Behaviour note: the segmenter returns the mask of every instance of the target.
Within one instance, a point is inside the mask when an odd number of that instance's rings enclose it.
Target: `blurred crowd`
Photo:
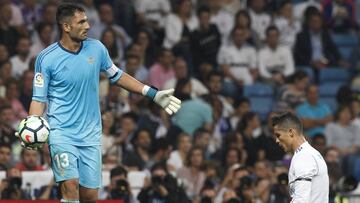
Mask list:
[[[105,76],[99,77],[103,131],[102,142],[103,170],[110,171],[110,184],[103,187],[99,195],[101,199],[123,199],[127,202],[216,203],[281,203],[290,201],[287,185],[287,174],[291,156],[282,151],[272,138],[272,125],[269,118],[277,111],[290,111],[302,118],[306,135],[310,143],[322,153],[328,165],[331,187],[330,201],[334,202],[341,191],[336,185],[342,177],[352,176],[360,180],[360,102],[358,94],[360,89],[360,49],[358,43],[358,30],[360,23],[360,0],[122,0],[78,0],[84,7],[91,26],[88,35],[101,41],[107,48],[114,63],[136,79],[161,89],[175,88],[175,96],[182,100],[182,107],[176,115],[169,116],[155,104],[139,95],[132,94],[116,86],[110,86]],[[37,151],[22,149],[14,133],[20,120],[27,116],[31,100],[35,58],[40,51],[60,39],[55,17],[57,5],[63,1],[57,0],[1,0],[0,5],[0,170],[6,171],[6,178],[2,180],[0,187],[1,199],[58,199],[56,184],[52,181],[34,192],[29,192],[22,188],[21,172],[49,170],[51,166],[48,148]],[[144,171],[147,175],[138,195],[133,194],[126,175],[131,171]],[[339,46],[336,36],[341,36],[348,41],[347,50]],[[348,76],[341,81],[336,78],[341,74]],[[327,77],[323,76],[328,69],[334,71]],[[330,98],[322,99],[325,93],[330,91]]]

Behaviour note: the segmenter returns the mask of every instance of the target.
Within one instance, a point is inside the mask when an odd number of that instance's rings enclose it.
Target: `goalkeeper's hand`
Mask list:
[[[157,92],[153,100],[156,103],[160,106],[170,115],[177,112],[180,109],[181,105],[181,100],[173,96],[174,90],[175,89],[170,89],[166,90],[158,91]]]
[[[20,143],[22,147],[27,149],[30,150],[36,150],[41,149],[41,146],[37,145],[26,144],[20,137],[19,133],[17,132],[15,132],[15,136],[19,138]]]
[[[144,86],[143,90],[142,92],[144,96],[146,96],[151,99],[157,104],[163,108],[169,115],[171,115],[179,110],[181,106],[181,101],[177,98],[173,96],[174,90],[175,89],[171,89],[159,91],[155,88],[154,87]]]

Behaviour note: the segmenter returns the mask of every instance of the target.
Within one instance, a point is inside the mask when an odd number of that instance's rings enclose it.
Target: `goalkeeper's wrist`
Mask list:
[[[158,90],[156,87],[151,86],[151,87],[147,85],[144,85],[144,86],[142,90],[142,95],[147,97],[152,100],[154,100],[156,94]]]

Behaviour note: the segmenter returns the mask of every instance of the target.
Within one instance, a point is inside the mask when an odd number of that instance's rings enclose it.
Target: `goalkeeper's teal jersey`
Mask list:
[[[49,144],[67,143],[79,146],[84,146],[99,145],[101,136],[101,119],[99,99],[99,80],[100,72],[104,71],[108,77],[111,83],[115,83],[122,75],[122,71],[114,66],[106,48],[100,41],[92,39],[87,39],[82,42],[81,47],[77,52],[72,52],[66,49],[58,42],[51,45],[45,49],[37,56],[35,64],[35,75],[33,83],[33,100],[46,103],[48,104],[47,115],[51,130],[49,140]]]

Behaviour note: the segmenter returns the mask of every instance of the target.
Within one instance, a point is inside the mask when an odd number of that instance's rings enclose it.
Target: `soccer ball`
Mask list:
[[[43,144],[47,142],[49,136],[50,130],[49,124],[48,123],[43,117],[39,116],[29,116],[21,121],[18,127],[18,129],[19,137],[24,144],[25,144],[25,147],[30,147],[35,148],[42,147]]]

